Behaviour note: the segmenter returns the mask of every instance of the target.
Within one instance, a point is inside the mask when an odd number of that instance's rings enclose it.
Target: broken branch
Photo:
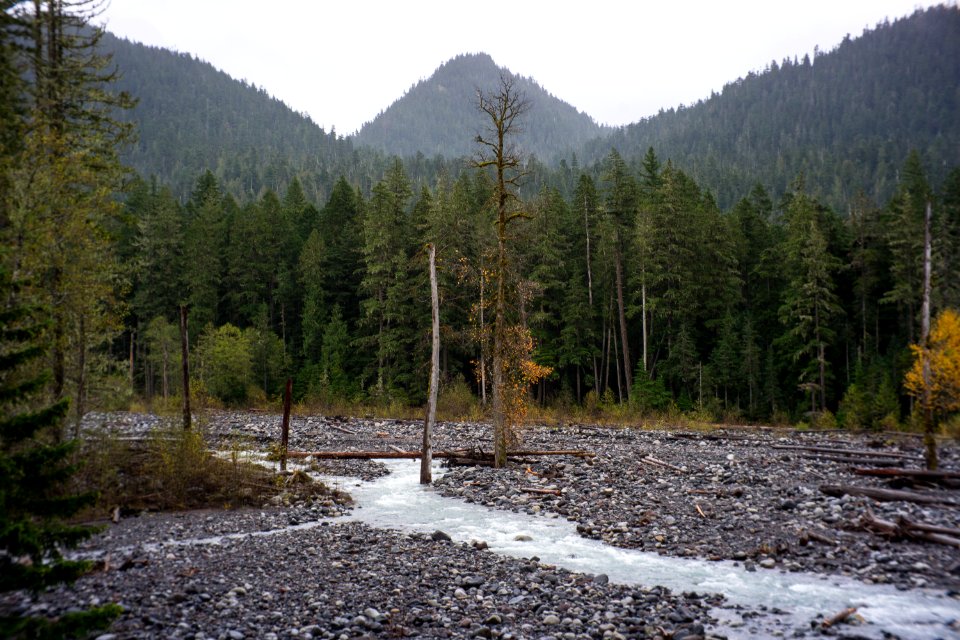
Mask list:
[[[852,607],[843,610],[836,614],[824,620],[821,624],[822,629],[827,629],[835,625],[848,619],[852,615],[857,612],[857,608]]]

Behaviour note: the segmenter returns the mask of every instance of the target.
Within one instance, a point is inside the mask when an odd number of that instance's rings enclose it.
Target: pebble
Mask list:
[[[163,547],[166,541],[284,528],[291,520],[306,522],[335,516],[349,506],[294,504],[200,514],[145,514],[123,520],[81,547],[81,551],[110,553],[113,567],[41,595],[0,595],[0,613],[26,606],[53,616],[94,601],[111,602],[121,593],[126,611],[100,640],[177,637],[204,640],[252,637],[343,638],[383,636],[521,638],[705,637],[712,632],[711,608],[724,604],[718,595],[696,594],[691,598],[654,585],[640,588],[612,584],[607,577],[582,575],[481,551],[485,544],[453,544],[447,534],[399,534],[345,522],[266,537],[226,538],[218,545]],[[952,549],[944,546],[892,540],[855,530],[849,524],[870,506],[878,517],[893,520],[900,514],[935,525],[954,526],[948,510],[935,505],[875,503],[860,497],[827,498],[818,489],[824,483],[869,485],[874,480],[852,475],[847,465],[805,457],[801,451],[777,451],[774,444],[867,448],[880,436],[732,430],[693,433],[573,427],[558,429],[533,427],[523,430],[523,448],[587,449],[598,454],[594,459],[542,458],[524,466],[510,464],[504,469],[455,467],[433,485],[443,494],[504,509],[544,514],[574,521],[582,535],[622,547],[647,549],[666,554],[733,560],[745,566],[853,574],[906,589],[917,586],[960,588],[960,565]],[[300,416],[291,421],[291,449],[418,447],[421,422]],[[275,439],[279,416],[218,411],[210,416],[209,431],[212,442],[233,442],[238,432],[264,448]],[[105,426],[132,435],[149,433],[162,419],[134,414],[87,414],[82,425],[86,432]],[[489,440],[489,426],[472,423],[438,423],[434,447],[438,450]],[[371,479],[386,472],[376,461],[316,461],[326,474]],[[746,627],[754,635],[776,635],[760,622],[774,615],[745,611]],[[919,440],[889,438],[877,447],[919,455]],[[957,446],[943,444],[940,464],[949,470],[960,467]],[[560,496],[528,494],[519,501],[517,486],[558,488]],[[832,546],[811,539],[800,545],[802,531],[814,531],[840,543]],[[638,463],[645,454],[687,471]],[[347,436],[328,427],[333,423],[351,429],[358,436]]]

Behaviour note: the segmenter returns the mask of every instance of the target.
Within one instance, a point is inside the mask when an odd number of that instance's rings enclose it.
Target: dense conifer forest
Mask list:
[[[125,397],[172,398],[180,387],[178,309],[188,308],[191,358],[201,396],[239,406],[276,398],[291,375],[297,397],[308,402],[419,405],[427,394],[431,320],[426,245],[437,247],[441,314],[441,382],[446,393],[471,394],[483,405],[490,393],[492,287],[502,276],[508,290],[508,322],[532,336],[532,361],[551,372],[528,391],[543,407],[631,410],[637,415],[684,411],[715,421],[803,421],[854,428],[893,428],[910,420],[912,404],[902,385],[919,334],[925,206],[933,210],[933,313],[960,306],[960,137],[958,113],[960,10],[939,6],[881,26],[812,59],[782,61],[729,85],[718,95],[611,132],[526,79],[514,79],[528,100],[509,235],[508,272],[496,272],[496,176],[468,162],[485,124],[476,107],[477,78],[513,77],[484,55],[464,55],[443,65],[351,138],[326,131],[257,88],[232,79],[192,56],[153,49],[105,35],[102,43],[121,75],[104,81],[116,103],[98,117],[120,143],[132,124],[138,133],[120,157],[136,170],[124,182],[112,156],[96,193],[111,199],[70,242],[21,246],[21,258],[34,266],[52,299],[64,300],[53,358],[61,388],[89,406]],[[60,233],[55,210],[37,239]],[[77,135],[99,153],[101,149],[79,126]],[[12,169],[9,180],[21,185],[28,178]],[[40,267],[55,258],[53,273]]]

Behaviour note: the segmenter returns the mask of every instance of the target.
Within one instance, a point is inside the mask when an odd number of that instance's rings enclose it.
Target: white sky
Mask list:
[[[140,42],[194,54],[235,77],[256,84],[329,130],[348,135],[381,112],[419,80],[429,77],[442,63],[460,53],[486,52],[513,72],[534,78],[542,87],[603,123],[619,126],[656,113],[659,109],[692,103],[752,70],[761,71],[770,61],[812,53],[815,44],[829,52],[849,33],[853,38],[887,18],[893,20],[939,2],[906,0],[582,0],[578,2],[515,0],[336,0],[110,0],[100,19],[114,34]]]

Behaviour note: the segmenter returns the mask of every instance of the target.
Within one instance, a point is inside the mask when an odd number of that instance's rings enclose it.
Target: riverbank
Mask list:
[[[508,638],[699,637],[712,632],[718,598],[707,594],[671,594],[650,584],[642,588],[611,584],[604,577],[570,573],[533,560],[503,558],[483,549],[421,534],[392,533],[335,518],[348,507],[321,502],[280,500],[257,509],[143,515],[122,520],[84,546],[101,561],[100,570],[69,587],[33,598],[6,599],[5,609],[60,611],[98,601],[118,601],[128,610],[110,632],[116,637],[240,638],[265,637],[497,637]],[[583,449],[597,453],[593,459],[535,457],[502,470],[473,467],[453,468],[435,483],[437,492],[501,509],[556,515],[576,523],[581,535],[626,548],[640,548],[666,555],[732,560],[758,572],[810,570],[913,589],[929,586],[956,590],[959,556],[955,548],[930,543],[888,540],[853,526],[867,507],[879,518],[905,513],[916,520],[956,526],[956,507],[875,502],[863,497],[833,498],[819,491],[820,484],[880,484],[852,473],[847,464],[807,457],[808,451],[773,447],[826,446],[916,455],[920,445],[912,440],[732,429],[707,433],[576,427],[530,429],[524,433],[524,448]],[[290,448],[304,451],[418,449],[421,425],[412,422],[305,417],[292,420]],[[266,450],[277,440],[279,417],[247,413],[214,414],[203,429],[216,448]],[[324,474],[342,477],[337,487],[348,492],[357,479],[383,476],[386,468],[377,461],[313,461],[307,463]],[[486,425],[443,423],[437,427],[436,449],[478,445],[490,449]],[[157,427],[157,418],[123,414],[88,417],[88,428],[100,425],[136,438]],[[743,635],[766,634],[762,612],[740,611]],[[856,624],[823,631],[817,618],[802,633],[857,634]],[[958,453],[952,444],[941,451],[946,468],[957,468]],[[949,489],[914,489],[951,499]],[[960,630],[946,625],[940,636],[960,635]],[[663,464],[640,461],[648,455]]]

